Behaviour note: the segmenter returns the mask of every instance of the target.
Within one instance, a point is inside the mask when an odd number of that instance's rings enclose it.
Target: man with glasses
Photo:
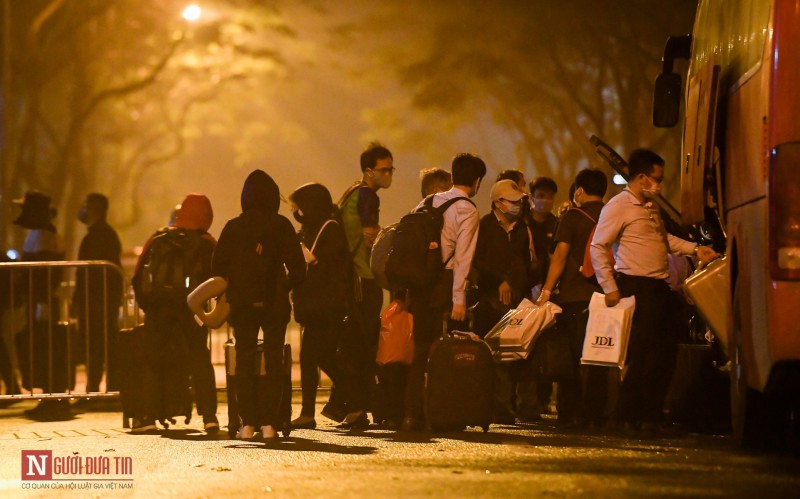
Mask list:
[[[651,150],[634,150],[629,159],[629,183],[623,191],[610,200],[601,212],[591,246],[591,258],[597,279],[605,294],[606,306],[615,306],[622,297],[635,296],[636,304],[627,356],[628,370],[621,386],[616,418],[628,430],[658,431],[663,417],[663,404],[674,367],[677,343],[666,326],[669,312],[663,305],[669,302],[669,288],[666,280],[669,275],[667,254],[694,255],[704,264],[718,256],[710,247],[703,247],[667,233],[658,206],[652,201],[659,196],[664,174],[664,160]],[[616,262],[612,260],[607,250],[614,245]]]
[[[353,289],[356,308],[356,327],[360,335],[359,351],[351,351],[350,361],[356,364],[360,374],[355,384],[362,387],[361,394],[367,404],[380,327],[380,316],[383,300],[383,290],[376,282],[370,267],[370,257],[372,246],[381,228],[379,224],[379,214],[380,200],[377,194],[377,190],[390,188],[395,169],[391,152],[383,145],[373,141],[361,154],[360,161],[362,179],[350,187],[344,194],[338,204],[342,214],[343,222],[353,266]],[[339,416],[342,412],[335,402],[336,397],[332,395],[332,401],[323,411],[323,415],[341,420]],[[344,421],[347,426],[364,426],[369,423],[363,412],[357,421]]]

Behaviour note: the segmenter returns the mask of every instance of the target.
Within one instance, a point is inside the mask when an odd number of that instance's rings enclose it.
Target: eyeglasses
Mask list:
[[[396,168],[395,167],[391,167],[389,168],[384,168],[374,169],[373,171],[377,172],[378,173],[387,173],[392,174],[395,172]]]

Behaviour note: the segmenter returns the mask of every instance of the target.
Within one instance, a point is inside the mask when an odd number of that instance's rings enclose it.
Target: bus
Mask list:
[[[683,142],[681,158],[681,223],[703,227],[715,246],[725,249],[728,262],[727,299],[723,312],[727,315],[726,330],[717,333],[730,361],[732,425],[737,441],[744,447],[784,446],[797,437],[800,393],[800,90],[800,0],[699,0],[692,35],[670,37],[664,51],[661,74],[656,79],[653,112],[654,126],[673,127],[683,117]],[[676,59],[688,59],[688,68],[683,75],[674,69]]]

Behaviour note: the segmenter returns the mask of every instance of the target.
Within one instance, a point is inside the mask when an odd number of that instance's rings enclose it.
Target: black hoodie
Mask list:
[[[278,214],[280,199],[278,186],[270,176],[261,170],[255,170],[245,180],[241,197],[242,213],[227,223],[221,233],[212,259],[212,275],[226,278],[228,282],[227,298],[235,312],[249,306],[263,307],[269,311],[288,314],[290,309],[288,294],[290,289],[294,289],[301,284],[305,276],[305,263],[299,241],[289,220]]]

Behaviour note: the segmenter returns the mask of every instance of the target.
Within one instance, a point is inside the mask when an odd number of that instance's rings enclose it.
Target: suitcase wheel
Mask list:
[[[489,430],[489,425],[485,425],[481,427],[483,428],[482,429],[484,433],[487,433]]]

